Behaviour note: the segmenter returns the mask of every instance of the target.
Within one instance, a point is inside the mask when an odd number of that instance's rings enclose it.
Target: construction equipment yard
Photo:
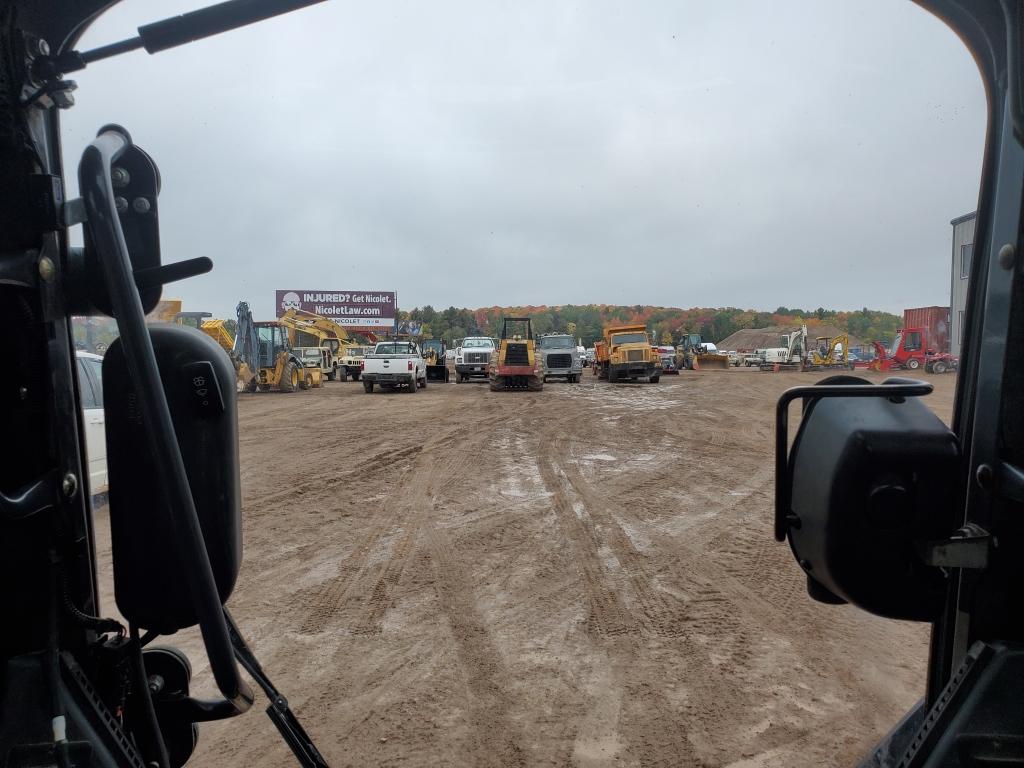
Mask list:
[[[331,765],[502,766],[814,766],[854,764],[923,692],[928,626],[882,620],[855,609],[812,602],[787,546],[772,540],[773,404],[785,387],[816,382],[828,373],[773,374],[739,370],[686,372],[656,384],[610,384],[586,373],[579,384],[550,383],[540,392],[489,392],[487,384],[430,384],[414,401],[395,393],[366,397],[360,383],[333,382],[299,395],[245,394],[238,399],[246,558],[230,606],[254,649]],[[269,721],[204,724],[195,763],[202,765],[281,766],[293,759]],[[102,507],[97,521],[105,606],[113,610],[108,519]],[[951,415],[956,377],[929,376],[937,391],[924,400],[946,421]],[[199,683],[211,684],[197,630],[173,638],[192,657]],[[889,374],[857,372],[876,382]]]

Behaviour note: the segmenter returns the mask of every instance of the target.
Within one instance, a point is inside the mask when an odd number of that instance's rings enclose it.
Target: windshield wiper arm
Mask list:
[[[324,0],[229,0],[218,4],[142,26],[138,28],[138,36],[84,52],[66,51],[55,57],[42,57],[36,61],[37,70],[45,79],[85,68],[90,63],[141,48],[152,54],[254,23],[318,3]]]

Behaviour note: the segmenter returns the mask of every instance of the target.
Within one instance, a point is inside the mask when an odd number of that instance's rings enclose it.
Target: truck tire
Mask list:
[[[313,384],[312,375],[305,371],[300,372],[300,377],[299,388],[303,390],[307,390],[311,389]]]
[[[427,386],[427,378],[425,377],[421,380],[419,380],[419,384],[420,388],[425,389]]]
[[[407,387],[408,394],[409,393],[415,394],[419,386],[418,384],[418,380],[414,378]]]
[[[364,393],[373,393],[374,385],[372,381],[363,381]]]
[[[298,366],[292,361],[288,361],[283,367],[281,376],[278,387],[281,392],[294,392],[299,384],[300,378]]]
[[[360,379],[361,372],[357,370],[358,371],[353,371],[351,375],[352,381],[358,382]]]
[[[932,364],[932,372],[936,374],[941,374],[945,373],[947,369],[947,364],[943,361],[937,361]]]
[[[920,361],[916,358],[909,358],[906,363],[906,367],[910,370],[917,370],[920,366]]]
[[[337,380],[343,382],[347,381],[348,378],[347,371],[344,367],[337,371]]]
[[[335,381],[337,377],[337,368],[335,365],[330,372],[326,376],[327,380],[331,381]]]

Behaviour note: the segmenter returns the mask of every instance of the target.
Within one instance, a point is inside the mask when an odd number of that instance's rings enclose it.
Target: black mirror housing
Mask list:
[[[175,548],[174,517],[181,512],[168,507],[158,490],[155,469],[135,395],[120,338],[112,344],[103,361],[104,400],[109,480],[109,500],[116,602],[121,612],[132,624],[166,634],[198,623],[194,602],[188,591],[185,569],[192,567]],[[221,604],[230,596],[241,564],[242,548],[235,372],[229,357],[214,341],[200,331],[180,325],[155,325],[148,327]]]
[[[925,565],[920,552],[927,541],[948,537],[954,528],[955,500],[963,496],[958,486],[959,448],[955,435],[916,397],[839,397],[806,398],[804,415],[787,464],[786,485],[786,532],[794,555],[808,577],[808,592],[813,599],[829,603],[849,602],[873,614],[896,619],[931,621],[939,615],[944,595],[945,577],[941,569]],[[864,381],[865,391],[874,387]]]

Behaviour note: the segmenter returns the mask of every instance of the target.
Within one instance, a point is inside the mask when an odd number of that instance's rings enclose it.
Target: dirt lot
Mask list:
[[[413,399],[402,393],[365,395],[359,383],[328,383],[322,390],[286,395],[245,395],[239,402],[246,559],[230,607],[262,660],[332,765],[489,766],[818,766],[851,764],[922,694],[926,628],[876,619],[851,608],[813,604],[788,549],[770,537],[772,405],[782,389],[820,376],[731,371],[666,376],[658,385],[607,385],[586,375],[582,384],[549,383],[542,393],[488,393],[486,385],[432,384]],[[259,706],[241,720],[204,726],[195,765],[288,766],[291,757]],[[951,412],[955,379],[939,376],[930,403],[944,419]],[[212,690],[195,633],[175,639],[190,652],[202,690]]]

